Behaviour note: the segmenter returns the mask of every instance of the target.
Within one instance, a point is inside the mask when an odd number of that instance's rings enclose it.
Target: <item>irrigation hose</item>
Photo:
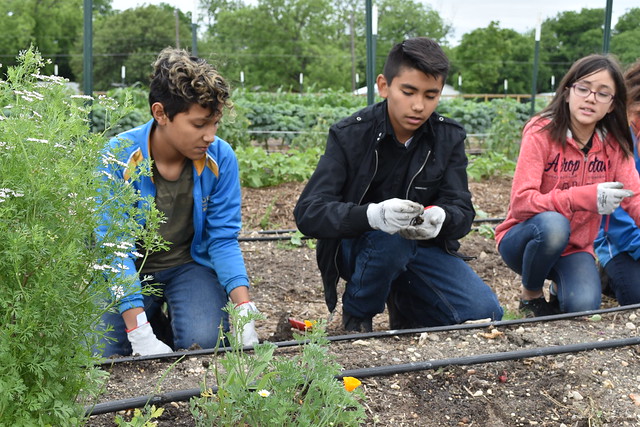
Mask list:
[[[392,375],[425,370],[432,370],[448,366],[471,365],[554,355],[592,350],[613,348],[636,345],[640,344],[640,337],[629,338],[546,347],[537,347],[529,349],[485,354],[403,364],[381,366],[348,370],[344,370],[335,378],[340,379],[347,376],[363,378]],[[96,415],[143,407],[148,404],[159,405],[176,401],[186,401],[201,394],[200,387],[154,395],[149,395],[101,403],[85,408],[85,415]],[[216,388],[212,388],[211,392],[216,392]]]
[[[260,230],[256,232],[259,234],[284,234],[295,233],[298,229],[277,229],[275,230]],[[472,221],[475,223],[497,223],[502,222],[506,219],[503,217],[489,217],[485,218],[476,218]]]
[[[298,232],[298,229],[280,229],[278,230],[261,230],[256,233],[263,236],[243,236],[238,237],[238,241],[242,242],[257,241],[272,241],[291,240],[291,234]],[[472,221],[475,223],[498,223],[504,221],[505,218],[501,218],[479,218]],[[306,236],[300,236],[301,240],[313,239],[312,237]]]
[[[441,326],[408,329],[379,331],[329,336],[325,338],[331,342],[346,341],[360,339],[385,338],[383,337],[415,334],[453,331],[515,325],[564,320],[575,318],[628,310],[640,309],[640,304],[634,304],[601,309],[567,313],[540,317],[473,323],[469,323]],[[231,347],[219,347],[206,349],[177,351],[165,354],[145,356],[130,356],[105,359],[95,365],[99,366],[108,366],[122,363],[175,358],[185,356],[189,357],[219,353],[230,351]],[[272,343],[278,348],[282,348],[302,345],[300,341],[292,340]],[[249,346],[244,350],[249,350],[253,348]]]

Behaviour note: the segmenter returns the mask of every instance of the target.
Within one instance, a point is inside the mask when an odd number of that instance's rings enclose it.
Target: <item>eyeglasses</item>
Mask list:
[[[576,83],[571,86],[573,89],[575,94],[580,97],[585,98],[589,97],[591,94],[595,94],[595,101],[602,103],[608,103],[612,101],[615,96],[612,94],[606,92],[592,91],[587,87],[583,85]]]

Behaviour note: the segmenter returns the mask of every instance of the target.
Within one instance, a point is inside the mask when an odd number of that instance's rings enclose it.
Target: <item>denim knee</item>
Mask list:
[[[543,212],[532,218],[532,223],[534,223],[538,231],[538,239],[543,245],[546,250],[550,252],[554,252],[563,251],[566,247],[568,243],[570,234],[570,223],[568,219],[558,212]]]

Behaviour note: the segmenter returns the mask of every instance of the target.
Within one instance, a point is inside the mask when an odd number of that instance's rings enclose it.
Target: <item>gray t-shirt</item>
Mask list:
[[[163,178],[157,169],[155,163],[152,165],[153,178],[156,188],[155,204],[158,210],[163,213],[167,221],[159,226],[159,233],[169,243],[169,250],[150,253],[144,263],[141,273],[149,273],[163,270],[193,261],[190,250],[194,233],[193,220],[193,168],[191,160],[187,160],[179,178],[174,181],[169,181]],[[144,258],[140,258],[136,261],[136,265],[139,270]],[[139,243],[139,252],[144,255],[145,251]]]

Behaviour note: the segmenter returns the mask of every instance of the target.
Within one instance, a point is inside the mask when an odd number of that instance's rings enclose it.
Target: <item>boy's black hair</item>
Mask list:
[[[383,69],[383,73],[388,85],[391,85],[392,81],[400,72],[404,68],[416,69],[424,73],[437,79],[441,77],[444,84],[448,75],[449,69],[449,61],[446,55],[438,43],[431,39],[426,37],[415,37],[404,41],[395,45],[389,53]]]
[[[615,89],[615,94],[612,100],[613,110],[605,115],[595,126],[600,129],[610,133],[619,144],[627,156],[633,154],[633,144],[628,130],[629,126],[626,113],[627,93],[621,68],[617,60],[611,55],[592,54],[575,61],[560,83],[551,103],[540,113],[540,117],[549,117],[553,119],[542,129],[548,129],[552,139],[565,147],[567,130],[571,129],[571,120],[569,108],[567,101],[573,84],[588,76],[603,70],[608,71],[614,81]]]
[[[163,105],[165,114],[171,120],[179,113],[187,111],[192,105],[196,104],[211,110],[213,114],[221,114],[224,107],[231,107],[230,94],[230,89],[227,83],[214,67],[201,58],[193,57],[186,51],[170,47],[162,50],[153,65],[154,71],[151,77],[149,97],[149,107],[158,102]]]

